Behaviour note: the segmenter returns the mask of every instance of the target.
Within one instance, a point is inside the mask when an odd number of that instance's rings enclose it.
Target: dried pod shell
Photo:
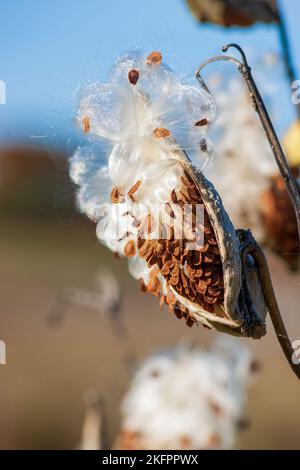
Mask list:
[[[224,285],[224,299],[221,305],[214,305],[213,312],[207,311],[207,305],[203,306],[196,302],[192,302],[181,295],[171,286],[169,287],[180,304],[186,307],[196,320],[201,322],[206,326],[233,334],[259,337],[265,334],[265,326],[264,322],[267,312],[259,282],[256,268],[251,262],[241,263],[241,246],[235,230],[222,204],[221,198],[213,186],[200,171],[195,171],[185,153],[177,149],[176,156],[184,167],[188,176],[200,192],[209,219],[214,232],[222,263],[223,280],[219,283]],[[241,298],[244,294],[243,287],[245,283],[251,304],[248,310]],[[216,276],[217,271],[206,271],[207,276],[215,276],[209,278],[210,285],[213,279],[215,284],[219,282]],[[209,295],[206,299],[207,303],[215,302],[214,297]],[[204,244],[199,250],[205,253],[209,245]],[[205,283],[201,282],[201,289],[205,290]],[[204,273],[202,280],[206,278]],[[173,194],[172,200],[175,199]]]

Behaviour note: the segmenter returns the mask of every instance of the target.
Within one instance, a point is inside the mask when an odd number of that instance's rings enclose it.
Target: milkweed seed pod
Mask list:
[[[121,426],[114,447],[121,450],[146,449],[228,449],[233,447],[238,431],[245,422],[244,412],[248,387],[253,382],[255,365],[248,350],[239,344],[233,344],[233,341],[222,342],[214,346],[210,352],[197,349],[190,350],[186,348],[178,347],[167,352],[152,356],[143,363],[132,379],[129,389],[122,402],[121,409]]]
[[[85,132],[88,117],[90,135],[105,144],[106,160],[98,143],[78,149],[71,161],[71,177],[79,187],[77,200],[80,209],[97,223],[97,234],[102,243],[118,255],[128,259],[130,273],[139,280],[143,292],[150,292],[159,298],[161,306],[167,305],[169,310],[190,325],[200,322],[205,326],[223,330],[234,334],[259,337],[265,333],[264,319],[266,311],[254,264],[248,256],[246,264],[240,260],[240,244],[233,226],[214,187],[204,176],[203,170],[213,152],[206,132],[215,118],[215,106],[211,95],[203,89],[185,84],[163,63],[160,52],[153,52],[147,57],[140,55],[127,56],[118,62],[108,83],[93,83],[84,88],[79,96],[77,119]]]
[[[272,178],[269,190],[262,194],[261,201],[261,212],[262,224],[265,236],[268,242],[268,246],[272,247],[275,252],[284,259],[292,271],[296,271],[299,267],[300,249],[298,241],[298,232],[295,212],[285,186],[284,181],[281,175],[277,175]],[[300,192],[300,166],[292,167],[292,172],[298,183]]]

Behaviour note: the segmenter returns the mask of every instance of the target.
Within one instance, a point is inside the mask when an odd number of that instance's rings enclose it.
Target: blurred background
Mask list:
[[[122,318],[127,329],[130,348],[138,359],[142,359],[157,350],[168,348],[187,338],[202,347],[208,346],[217,335],[200,327],[189,329],[174,317],[159,309],[156,298],[142,296],[136,282],[129,276],[125,262],[115,259],[96,239],[94,224],[76,212],[73,187],[68,177],[68,158],[86,138],[74,125],[75,91],[88,80],[104,80],[117,57],[130,49],[141,48],[146,51],[161,50],[167,63],[192,82],[194,69],[206,58],[219,53],[225,43],[236,42],[243,46],[262,91],[276,90],[272,95],[276,128],[281,138],[297,116],[291,101],[289,83],[283,68],[270,75],[262,70],[261,57],[273,54],[281,61],[282,51],[277,24],[261,22],[250,26],[225,28],[220,25],[198,22],[184,0],[171,0],[144,2],[136,0],[103,2],[99,0],[13,1],[0,4],[0,80],[5,84],[6,98],[0,109],[0,337],[7,348],[7,365],[0,365],[0,449],[70,449],[75,447],[80,437],[84,413],[82,397],[87,389],[98,389],[104,403],[107,425],[107,440],[113,443],[120,421],[119,403],[128,387],[129,377],[125,367],[123,346],[114,333],[108,317],[87,306],[69,304],[58,328],[49,323],[49,313],[69,287],[91,290],[100,269],[107,268],[116,276],[122,291]],[[250,391],[247,413],[252,426],[239,434],[235,447],[241,449],[263,448],[296,449],[300,447],[299,385],[284,358],[268,320],[268,335],[260,341],[236,340],[246,342],[263,365],[260,376]],[[300,274],[289,271],[276,254],[268,254],[270,266],[279,303],[292,339],[300,339]],[[286,26],[296,72],[300,79],[300,46],[299,35],[300,3],[295,0],[278,1]],[[225,81],[236,72],[225,64],[212,67],[211,72],[220,73]]]

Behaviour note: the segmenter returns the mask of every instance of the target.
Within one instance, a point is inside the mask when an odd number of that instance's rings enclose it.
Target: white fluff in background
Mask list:
[[[240,80],[232,79],[226,92],[222,92],[217,95],[218,110],[219,114],[218,121],[219,134],[214,143],[217,157],[208,176],[222,196],[223,203],[226,208],[235,227],[240,228],[251,228],[257,240],[262,240],[263,236],[259,211],[260,199],[263,192],[268,190],[271,176],[278,172],[276,164],[257,113],[253,110],[249,97],[249,93],[244,84]]]
[[[251,355],[247,349],[232,340],[222,340],[215,344],[212,352],[205,352],[199,349],[190,350],[183,348],[177,348],[168,353],[153,356],[146,360],[134,377],[129,390],[123,401],[122,408],[122,428],[124,435],[135,435],[134,448],[147,449],[230,449],[234,444],[238,423],[243,417],[247,388],[252,380]]]

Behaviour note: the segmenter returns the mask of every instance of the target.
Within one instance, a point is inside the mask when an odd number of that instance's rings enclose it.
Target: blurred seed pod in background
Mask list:
[[[299,263],[300,249],[298,241],[298,235],[297,226],[294,209],[291,202],[285,186],[284,181],[281,175],[271,177],[269,190],[262,194],[260,207],[261,211],[262,224],[265,240],[265,244],[285,260],[291,270],[296,272],[299,268]],[[300,190],[300,166],[292,167],[292,172],[299,183],[299,192]]]
[[[245,27],[253,25],[257,22],[272,23],[277,23],[279,20],[276,0],[255,0],[255,2],[248,0],[186,0],[189,7],[194,17],[199,21],[203,23],[213,23],[227,27],[234,26],[238,26]]]
[[[220,192],[225,206],[235,226],[246,228],[250,227],[257,240],[277,255],[283,258],[290,269],[296,270],[298,266],[298,237],[295,213],[281,176],[278,173],[278,169],[262,128],[249,99],[248,92],[240,81],[234,80],[229,82],[228,88],[217,95],[217,101],[219,105],[218,133],[215,148],[217,156],[209,172],[209,177]],[[287,156],[295,160],[296,142],[298,135],[296,124],[291,134],[296,140],[285,138]],[[298,177],[297,167],[293,167],[293,174]]]
[[[294,166],[300,165],[300,120],[296,119],[291,125],[288,129],[283,137],[283,146],[287,157],[290,164]]]
[[[122,402],[120,431],[113,448],[124,450],[137,449],[228,449],[234,446],[237,433],[245,419],[245,409],[248,387],[253,381],[257,363],[252,358],[247,348],[232,340],[216,342],[208,352],[197,348],[177,347],[169,351],[152,356],[143,362],[133,377],[129,389]]]

